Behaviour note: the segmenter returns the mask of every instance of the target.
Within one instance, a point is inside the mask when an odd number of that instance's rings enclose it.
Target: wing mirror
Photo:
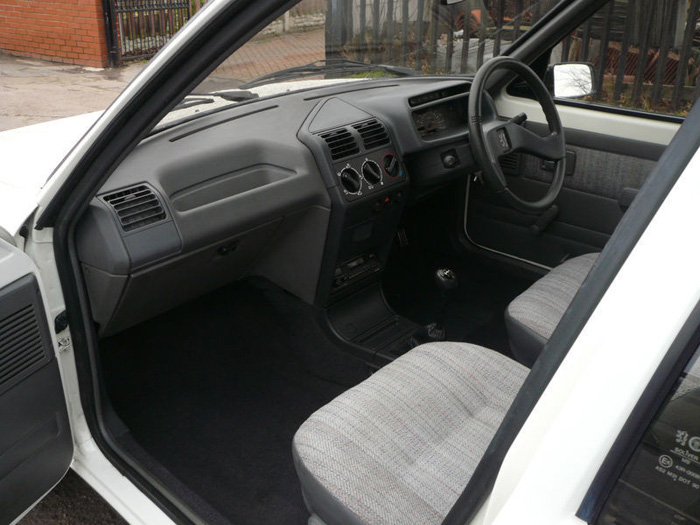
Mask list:
[[[547,74],[549,80],[547,84],[553,92],[554,97],[559,98],[581,98],[595,93],[594,82],[594,76],[593,65],[586,63],[575,63],[560,63],[549,67]]]

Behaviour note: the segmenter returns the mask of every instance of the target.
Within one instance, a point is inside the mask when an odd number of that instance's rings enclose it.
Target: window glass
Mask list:
[[[700,524],[700,351],[696,351],[694,358],[679,379],[630,459],[606,503],[597,525],[683,525]]]
[[[583,99],[592,103],[685,117],[699,94],[698,74],[700,70],[700,28],[698,24],[700,5],[699,0],[612,0],[562,41],[552,52],[551,63],[580,62],[593,64],[595,94]]]

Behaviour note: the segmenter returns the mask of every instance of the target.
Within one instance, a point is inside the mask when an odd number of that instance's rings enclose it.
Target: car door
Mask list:
[[[40,276],[31,259],[16,247],[0,238],[0,523],[11,523],[22,515],[57,484],[69,468],[73,455],[73,444],[66,403],[55,351],[55,339],[52,335]]]
[[[698,68],[692,58],[698,47],[694,40],[697,12],[678,10],[677,2],[641,2],[615,1],[607,3],[585,19],[561,41],[540,55],[533,67],[547,79],[547,66],[573,62],[590,64],[593,70],[592,95],[580,100],[555,99],[562,122],[567,146],[567,168],[563,189],[552,207],[539,214],[525,214],[512,209],[487,187],[478,183],[470,183],[464,233],[478,246],[551,268],[574,256],[602,250],[682,121],[682,117],[697,97],[696,79]],[[520,196],[534,201],[543,194],[554,170],[552,164],[527,155],[513,154],[500,160],[510,188]],[[495,96],[500,115],[509,118],[524,112],[528,117],[527,126],[536,132],[546,132],[540,113],[516,81]],[[673,19],[673,24],[663,22]]]
[[[466,235],[476,245],[548,267],[554,267],[569,258],[586,253],[600,252],[607,242],[665,148],[664,138],[670,133],[658,134],[655,141],[607,134],[611,122],[620,120],[620,115],[602,114],[601,122],[592,129],[581,129],[575,125],[582,120],[573,114],[595,110],[572,108],[560,109],[567,146],[567,173],[562,191],[551,208],[540,214],[527,214],[513,209],[487,186],[476,181],[470,181],[465,226]],[[509,187],[518,195],[529,200],[535,200],[544,194],[552,173],[547,163],[535,157],[522,154],[514,154],[501,160]],[[501,106],[508,105],[507,115],[530,110],[528,102],[507,94]],[[640,136],[654,137],[653,132],[643,133],[649,123],[640,118],[632,118],[631,126]],[[544,124],[529,122],[527,126],[535,131],[545,128]]]

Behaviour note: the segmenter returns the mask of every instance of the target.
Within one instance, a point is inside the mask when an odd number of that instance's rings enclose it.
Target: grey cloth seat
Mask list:
[[[530,288],[514,299],[506,309],[505,318],[511,348],[516,358],[521,362],[529,366],[536,360],[569,306],[575,295],[597,259],[599,253],[590,253],[569,260],[554,268],[546,275],[533,284]]]
[[[415,348],[317,411],[300,428],[293,439],[293,453],[305,500],[314,520],[319,518],[328,524],[440,524],[465,487],[528,373],[528,368],[496,352],[472,344],[439,342],[426,344]]]

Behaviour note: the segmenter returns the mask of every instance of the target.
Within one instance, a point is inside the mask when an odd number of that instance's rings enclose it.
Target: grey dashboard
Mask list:
[[[214,112],[159,132],[145,139],[121,164],[92,201],[77,230],[76,240],[94,317],[103,336],[114,333],[245,275],[263,275],[309,303],[326,304],[340,288],[334,280],[353,258],[374,259],[370,269],[364,268],[363,279],[380,268],[409,192],[476,169],[467,140],[467,116],[459,113],[465,105],[469,84],[463,80],[419,78],[343,84],[252,101]],[[353,273],[342,286],[359,282]]]

